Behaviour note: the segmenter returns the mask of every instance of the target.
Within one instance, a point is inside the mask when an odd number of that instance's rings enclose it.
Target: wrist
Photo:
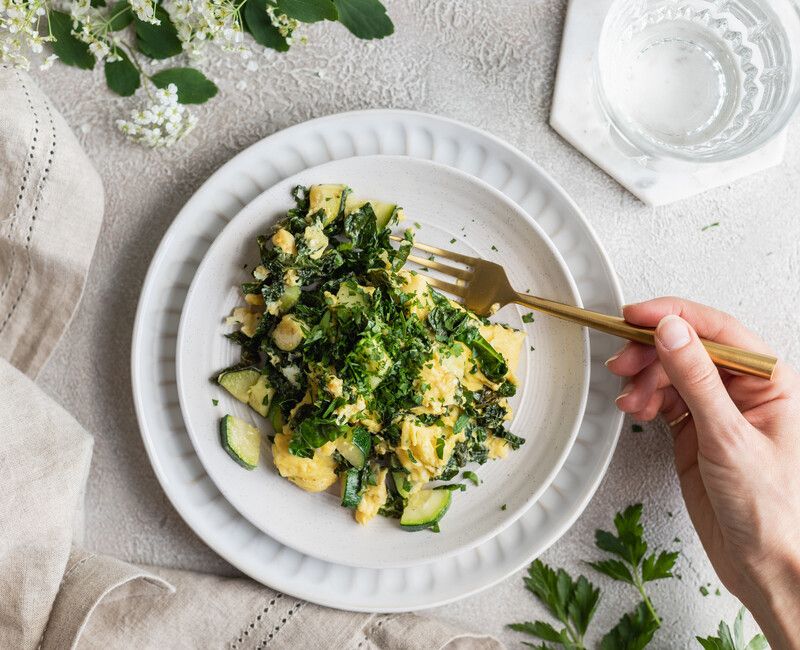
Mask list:
[[[797,637],[797,621],[800,621],[800,554],[793,548],[788,554],[769,558],[762,564],[769,569],[755,569],[749,573],[749,581],[752,587],[742,600],[751,612],[774,650],[800,650],[800,641]]]

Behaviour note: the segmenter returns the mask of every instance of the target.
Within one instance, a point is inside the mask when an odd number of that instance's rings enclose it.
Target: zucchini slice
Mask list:
[[[361,500],[361,494],[359,494],[360,483],[359,478],[359,470],[352,468],[346,471],[342,476],[342,496],[341,505],[348,508],[356,508],[359,504]]]
[[[337,439],[335,444],[336,448],[339,452],[354,468],[359,469],[363,468],[370,451],[371,445],[371,435],[367,430],[361,427],[356,427],[350,431],[347,435]]]
[[[392,472],[392,478],[397,492],[403,499],[407,499],[411,493],[411,483],[408,479],[408,474],[402,471],[396,470]]]
[[[309,192],[309,215],[313,215],[320,210],[324,211],[324,225],[327,225],[334,221],[343,211],[348,188],[344,185],[324,184],[322,185],[311,185]]]
[[[387,227],[400,209],[398,205],[374,200],[367,200],[359,199],[348,195],[345,201],[345,205],[344,212],[345,216],[359,209],[365,205],[370,204],[376,217],[377,225],[379,230]]]
[[[270,385],[268,379],[265,375],[261,375],[254,384],[249,388],[248,401],[249,406],[263,417],[267,417],[272,399],[275,393],[275,389]]]
[[[428,528],[439,522],[447,511],[451,503],[452,495],[451,491],[447,490],[424,489],[411,495],[406,506],[403,511],[400,521],[401,529],[408,531],[416,531]]]
[[[260,374],[258,370],[251,368],[244,368],[246,369],[224,371],[218,376],[217,382],[238,400],[246,404],[249,402],[249,392],[251,387],[258,381]]]
[[[273,402],[270,408],[269,418],[274,430],[275,434],[282,433],[284,424],[284,419],[280,408],[277,403]]]
[[[220,421],[220,433],[221,443],[226,452],[240,465],[249,470],[255,469],[258,464],[260,453],[261,434],[257,428],[232,415],[225,415]]]

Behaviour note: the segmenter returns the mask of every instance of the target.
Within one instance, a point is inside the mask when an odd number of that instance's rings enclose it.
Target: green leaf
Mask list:
[[[766,638],[763,634],[758,634],[753,637],[744,649],[745,650],[768,650],[769,646],[768,642]]]
[[[600,650],[641,650],[651,641],[654,634],[658,629],[659,625],[643,601],[632,612],[624,614],[615,627],[610,630],[602,639],[600,646]]]
[[[56,40],[51,43],[54,52],[62,62],[68,65],[84,69],[92,69],[95,64],[95,58],[91,53],[87,44],[81,41],[72,35],[72,18],[66,13],[51,9],[48,14],[50,30]]]
[[[705,650],[723,650],[723,649],[718,640],[714,637],[702,638],[698,636],[696,639]]]
[[[109,29],[112,31],[118,31],[124,29],[133,21],[134,15],[127,0],[122,0],[116,3],[109,13]]]
[[[615,580],[621,581],[633,584],[634,580],[630,570],[626,564],[619,560],[613,559],[606,559],[599,561],[589,563],[590,566],[599,572],[610,577]]]
[[[547,641],[560,642],[562,638],[560,633],[551,625],[542,621],[530,622],[511,624],[508,627],[515,631],[525,633]]]
[[[176,85],[178,92],[178,101],[183,104],[200,104],[215,96],[219,88],[201,72],[193,68],[172,68],[164,70],[152,75],[151,80],[158,88],[165,88],[171,83]]]
[[[645,582],[673,577],[672,569],[678,557],[678,552],[662,552],[657,555],[652,554],[644,558],[641,569],[642,579]]]
[[[359,38],[366,39],[378,39],[390,35],[394,32],[394,26],[383,5],[379,0],[333,0],[338,12],[338,20],[353,34]]]
[[[326,20],[336,21],[338,17],[338,13],[336,7],[331,0],[275,0],[274,5],[278,14],[284,14],[301,22],[310,23]]]
[[[571,601],[568,603],[567,610],[569,618],[575,628],[582,637],[585,634],[587,629],[596,609],[600,595],[600,590],[592,585],[582,574],[574,585]]]
[[[182,45],[174,25],[171,21],[167,12],[159,4],[155,11],[155,16],[161,23],[157,25],[143,21],[134,15],[133,20],[137,37],[137,47],[144,54],[154,59],[165,59],[182,53]]]
[[[247,29],[251,34],[256,42],[263,46],[282,52],[289,50],[289,45],[286,40],[272,23],[266,11],[267,5],[267,0],[247,0],[242,13]]]
[[[719,623],[717,637],[708,637],[704,638],[697,636],[696,639],[705,650],[766,650],[769,646],[766,638],[761,634],[757,634],[745,645],[744,640],[743,623],[744,615],[746,610],[743,606],[739,611],[734,622],[732,630],[724,620]]]
[[[643,527],[640,522],[642,510],[642,504],[635,504],[616,514],[614,520],[614,524],[617,531],[616,536],[609,532],[601,530],[596,531],[595,539],[596,547],[619,556],[637,568],[647,550],[647,545],[643,538]]]
[[[105,76],[108,87],[114,92],[122,96],[132,96],[141,84],[140,74],[126,53],[118,48],[117,53],[122,57],[121,60],[112,62],[106,61],[104,67]]]
[[[528,569],[528,577],[524,579],[526,587],[547,607],[550,614],[565,625],[569,624],[581,638],[585,633],[597,607],[601,592],[582,575],[575,581],[562,569],[554,570],[539,560],[535,560]],[[573,647],[567,632],[562,629],[560,642],[567,647]],[[541,636],[546,640],[556,640]]]

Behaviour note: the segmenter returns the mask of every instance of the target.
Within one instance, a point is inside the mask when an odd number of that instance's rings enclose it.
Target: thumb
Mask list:
[[[704,425],[717,427],[735,424],[742,419],[742,415],[731,399],[717,369],[710,358],[693,328],[679,316],[669,314],[660,321],[655,331],[656,349],[662,365],[673,385],[686,403],[699,429]]]

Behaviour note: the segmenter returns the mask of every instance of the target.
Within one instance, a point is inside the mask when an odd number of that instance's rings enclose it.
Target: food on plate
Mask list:
[[[274,435],[270,436],[273,462],[280,475],[308,492],[324,492],[338,482],[343,506],[353,510],[356,521],[365,524],[378,515],[397,518],[405,530],[438,529],[438,523],[450,507],[454,490],[465,490],[465,482],[452,482],[468,463],[500,459],[525,442],[505,427],[512,413],[507,399],[515,394],[518,381],[514,374],[525,337],[523,332],[479,317],[430,287],[424,276],[404,268],[414,237],[409,229],[396,249],[390,239],[390,227],[403,219],[402,209],[394,204],[356,198],[347,186],[330,184],[294,188],[295,207],[267,234],[257,238],[261,261],[241,288],[244,304],[234,309],[227,322],[238,327],[226,336],[241,347],[241,363],[218,374],[217,383],[272,424]],[[258,429],[228,414],[220,423],[221,443],[234,460],[248,469],[258,464]],[[478,482],[469,470],[464,478]]]

